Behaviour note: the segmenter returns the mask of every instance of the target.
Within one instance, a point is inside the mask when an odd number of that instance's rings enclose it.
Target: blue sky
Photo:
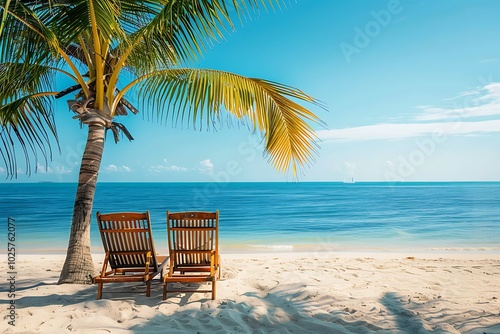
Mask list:
[[[313,164],[298,176],[299,181],[378,181],[500,180],[500,36],[500,1],[424,0],[390,0],[386,1],[370,0],[300,0],[277,12],[261,13],[208,51],[197,66],[229,71],[251,77],[260,77],[297,87],[327,104],[328,111],[312,107],[327,126],[315,126],[319,137],[319,153]],[[134,136],[134,141],[122,140],[117,144],[108,135],[99,181],[291,181],[294,177],[276,172],[263,155],[260,137],[251,133],[244,127],[222,128],[215,131],[196,131],[183,126],[160,125],[139,115],[120,119]],[[25,177],[23,164],[17,180],[0,182],[24,182],[53,181],[76,182],[81,155],[85,144],[86,134],[62,104],[56,118],[60,136],[61,154],[56,152],[47,167],[42,163],[37,174]],[[0,162],[0,176],[6,173]]]

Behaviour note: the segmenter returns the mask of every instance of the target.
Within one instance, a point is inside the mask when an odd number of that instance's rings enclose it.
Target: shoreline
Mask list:
[[[286,246],[260,246],[252,247],[248,246],[232,247],[225,247],[221,246],[220,253],[226,255],[240,255],[267,254],[288,255],[307,254],[322,257],[330,255],[333,256],[342,256],[352,254],[358,254],[361,256],[372,256],[376,257],[383,256],[410,256],[414,255],[432,257],[440,257],[471,256],[475,257],[488,256],[495,258],[500,258],[500,247],[479,248],[465,247],[425,248],[419,249],[411,248],[407,249],[395,248],[391,249],[387,248],[379,248],[333,247],[329,249],[325,249],[325,247],[316,247],[309,246],[297,247],[285,245]],[[44,248],[40,249],[17,249],[17,256],[44,255],[66,255],[66,248],[60,248],[54,250]],[[100,247],[92,247],[92,255],[98,254],[103,256],[104,252]],[[162,254],[168,253],[168,249],[164,247],[156,247],[157,253]],[[0,254],[7,254],[4,250]]]

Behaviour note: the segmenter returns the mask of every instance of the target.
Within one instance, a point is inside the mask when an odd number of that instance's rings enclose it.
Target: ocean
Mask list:
[[[225,252],[362,251],[384,252],[402,251],[500,252],[500,182],[418,182],[412,183],[362,182],[350,184],[325,182],[293,182],[289,183],[98,183],[95,198],[91,226],[91,241],[93,253],[103,252],[95,217],[97,211],[104,213],[122,211],[150,211],[154,238],[157,251],[163,253],[167,249],[166,228],[166,211],[219,210],[221,252]],[[0,183],[0,219],[3,227],[0,237],[3,253],[6,249],[8,219],[15,224],[17,254],[26,253],[64,253],[68,243],[76,186],[72,183],[5,183]]]

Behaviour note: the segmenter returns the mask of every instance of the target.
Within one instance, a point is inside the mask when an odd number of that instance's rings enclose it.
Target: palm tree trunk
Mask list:
[[[102,122],[88,124],[88,134],[87,141],[80,168],[79,179],[73,213],[71,231],[66,259],[60,276],[58,284],[68,283],[87,284],[91,282],[91,277],[95,276],[96,270],[92,258],[90,244],[90,226],[94,195],[103,152],[105,129]]]

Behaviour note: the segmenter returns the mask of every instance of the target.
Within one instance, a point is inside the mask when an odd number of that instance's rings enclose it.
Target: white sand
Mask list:
[[[389,254],[323,253],[292,253],[223,255],[222,277],[218,284],[218,299],[212,302],[209,294],[174,294],[166,301],[162,300],[162,286],[158,278],[153,281],[151,298],[145,297],[145,286],[140,284],[108,284],[104,286],[103,300],[96,300],[97,287],[90,285],[56,285],[64,259],[64,255],[23,255],[17,259],[15,328],[8,324],[8,304],[2,303],[0,332],[7,333],[288,333],[500,333],[500,254]],[[8,276],[1,279],[2,300],[7,302]],[[102,255],[94,255],[96,267],[100,267]]]

